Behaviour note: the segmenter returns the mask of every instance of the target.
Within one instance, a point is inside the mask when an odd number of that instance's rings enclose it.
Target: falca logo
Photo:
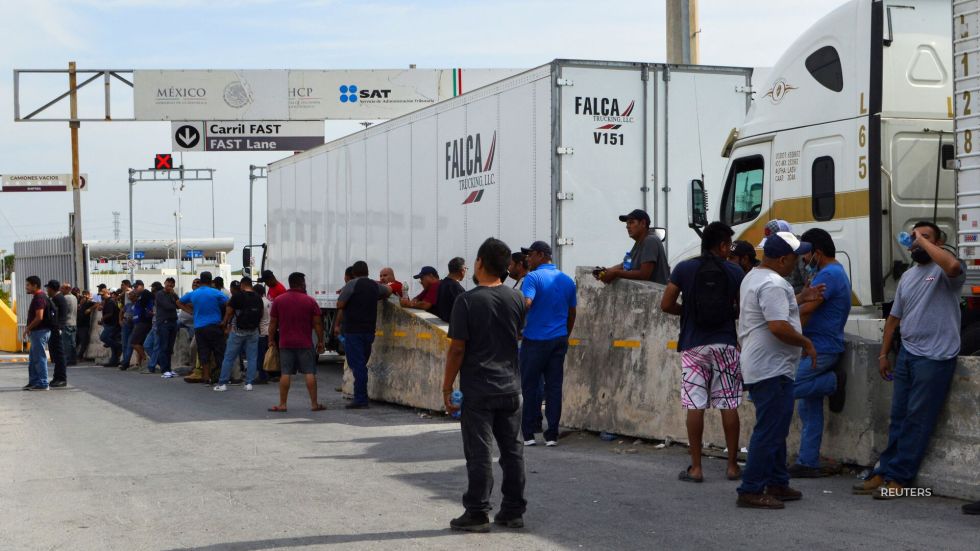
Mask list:
[[[619,100],[615,98],[595,97],[586,97],[576,96],[575,101],[575,114],[593,117],[593,121],[606,123],[596,128],[600,130],[613,130],[621,128],[623,124],[630,124],[635,122],[635,118],[631,116],[636,100],[631,100],[625,109],[621,110]]]
[[[483,151],[483,138],[481,132],[445,142],[445,181],[454,181],[458,184],[459,190],[469,192],[462,204],[466,205],[478,202],[482,199],[486,187],[496,184],[495,174],[492,172],[495,158],[496,134],[495,130],[485,157]]]
[[[356,103],[363,100],[366,103],[384,103],[388,101],[392,89],[360,89],[356,84],[346,84],[339,87],[340,95],[339,99],[341,103]]]

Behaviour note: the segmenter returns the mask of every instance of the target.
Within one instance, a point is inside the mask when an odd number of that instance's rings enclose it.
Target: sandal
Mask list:
[[[286,407],[278,406],[279,405],[271,407],[266,411],[272,412],[276,412],[283,413],[287,412],[287,408]]]
[[[680,472],[678,477],[681,481],[697,483],[703,483],[703,477],[699,478],[692,477],[689,473],[691,467],[689,464],[688,468],[681,472]]]
[[[327,407],[322,404],[318,403],[315,408],[311,408],[311,411],[314,412],[323,411],[327,409]]]

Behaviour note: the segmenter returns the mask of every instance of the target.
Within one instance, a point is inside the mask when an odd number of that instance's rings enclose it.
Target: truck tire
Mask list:
[[[977,322],[970,325],[963,330],[961,334],[961,347],[960,356],[980,356],[980,322]]]

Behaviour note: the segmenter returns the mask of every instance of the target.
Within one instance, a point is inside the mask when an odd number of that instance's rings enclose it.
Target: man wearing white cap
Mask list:
[[[794,408],[793,379],[801,350],[815,363],[817,354],[812,342],[803,335],[798,303],[818,299],[822,290],[820,286],[808,288],[798,296],[784,278],[791,273],[800,255],[810,252],[812,245],[800,241],[793,233],[779,231],[768,235],[763,246],[764,255],[761,264],[745,276],[740,288],[740,315],[738,323],[738,336],[741,347],[741,367],[744,384],[756,408],[756,422],[751,438],[748,457],[738,492],[737,505],[741,507],[772,509],[783,509],[783,502],[801,499],[802,493],[789,487],[786,441]]]

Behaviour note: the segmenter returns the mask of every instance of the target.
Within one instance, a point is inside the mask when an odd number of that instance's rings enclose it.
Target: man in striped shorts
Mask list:
[[[737,462],[739,430],[738,408],[743,391],[735,324],[739,289],[744,273],[739,266],[726,260],[731,249],[733,230],[722,222],[712,222],[702,232],[702,256],[681,262],[672,270],[660,307],[665,313],[681,316],[680,334],[677,347],[682,359],[681,404],[687,411],[687,427],[691,465],[679,474],[679,480],[699,483],[703,481],[701,458],[705,409],[710,407],[720,409],[728,451],[727,479],[738,480],[741,474]],[[681,296],[684,303],[677,303]]]

